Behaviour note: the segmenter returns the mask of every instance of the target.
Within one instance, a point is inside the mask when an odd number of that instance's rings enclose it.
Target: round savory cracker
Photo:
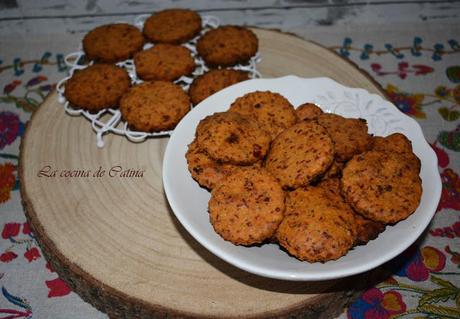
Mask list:
[[[244,81],[249,79],[249,73],[244,71],[239,70],[227,69],[213,69],[201,75],[194,79],[189,89],[189,93],[192,103],[196,105],[206,98],[215,93],[229,86],[239,82]]]
[[[342,173],[342,192],[345,198],[356,211],[365,217],[369,219],[387,224],[391,224],[407,218],[416,210],[420,202],[422,193],[422,187],[421,180],[417,172],[410,168],[410,164],[400,154],[392,152],[368,151],[367,152],[354,156],[346,165]]]
[[[143,29],[144,36],[154,43],[164,43],[179,44],[190,40],[199,34],[202,28],[202,21],[200,16],[197,12],[187,9],[169,9],[160,11],[153,14],[145,21]]]
[[[125,92],[127,92],[131,84],[130,78],[126,70],[113,65],[105,64],[94,64],[84,69],[75,71],[70,79],[66,81],[64,95],[73,107],[87,110],[93,112],[106,108],[113,108],[118,107],[119,100]]]
[[[302,214],[316,210],[320,212],[324,211],[324,216],[335,222],[338,226],[346,228],[354,238],[357,232],[355,217],[355,214],[349,204],[345,202],[340,193],[340,182],[337,178],[324,180],[316,186],[301,187],[293,191],[287,193],[286,206],[286,210],[285,215],[296,214]]]
[[[385,230],[385,224],[368,219],[353,211],[351,207],[348,203],[346,203],[341,195],[341,181],[337,178],[328,178],[321,181],[317,186],[327,192],[325,194],[336,207],[339,207],[344,204],[341,216],[345,221],[350,229],[355,235],[355,241],[354,245],[364,245],[369,241],[376,238],[379,234]]]
[[[139,78],[146,81],[173,81],[183,76],[190,75],[194,70],[196,66],[190,50],[180,45],[164,44],[158,44],[148,49],[139,52],[134,55],[134,63],[136,68],[136,72]]]
[[[273,139],[280,133],[293,125],[297,122],[297,117],[294,108],[288,100],[280,94],[268,91],[256,91],[254,92],[248,93],[236,99],[231,105],[229,111],[234,112],[251,117],[257,120],[262,128],[270,134]]]
[[[297,116],[299,120],[315,120],[317,119],[319,115],[323,114],[323,112],[321,108],[315,104],[313,103],[309,103],[307,102],[297,107],[295,111]]]
[[[334,146],[331,139],[323,127],[312,121],[302,121],[287,129],[278,135],[273,141],[265,162],[265,166],[280,182],[283,188],[296,188],[308,184],[327,170],[332,163],[334,158]]]
[[[271,139],[267,132],[261,129],[257,121],[251,118],[236,113],[222,112],[208,116],[199,123],[196,133],[196,137],[199,147],[205,151],[215,160],[228,163],[246,165],[252,164],[264,158],[269,148]]]
[[[210,220],[216,232],[224,239],[238,245],[248,245],[257,244],[271,238],[275,232],[283,218],[285,206],[285,196],[281,187],[274,177],[267,171],[263,168],[249,167],[247,168],[239,168],[223,179],[220,182],[211,192],[211,198],[209,202],[209,212]]]
[[[146,82],[133,86],[122,98],[120,102],[120,110],[123,118],[129,125],[132,129],[147,132],[155,132],[173,129],[190,109],[190,101],[188,96],[181,87],[170,82],[157,81],[155,82]]]
[[[197,42],[197,49],[198,53],[209,66],[213,67],[222,66],[220,67],[230,66],[247,63],[258,51],[258,41],[257,37],[250,29],[240,26],[225,25],[211,30],[205,33]]]
[[[196,138],[189,146],[185,157],[187,161],[188,167],[193,179],[197,181],[202,186],[208,189],[212,190],[221,179],[240,167],[236,165],[218,162],[210,157],[206,152],[199,148]]]
[[[336,155],[336,159],[341,162],[349,160],[353,155],[361,153],[369,149],[373,140],[368,134],[367,122],[363,119],[359,119],[345,118],[339,115],[330,113],[325,113],[318,116],[317,120],[320,125],[324,126],[334,142]]]
[[[372,149],[374,150],[386,152],[384,151],[388,151],[395,152],[403,155],[417,173],[419,173],[421,168],[421,163],[418,157],[413,153],[411,141],[404,135],[400,133],[394,133],[385,137],[374,136]]]
[[[124,23],[117,23],[98,26],[86,34],[83,39],[83,49],[87,58],[98,62],[109,63],[114,63],[125,60],[132,57],[137,52],[141,50],[144,44],[144,38],[140,30],[134,26]]]
[[[337,259],[345,255],[354,244],[356,236],[356,225],[353,211],[343,200],[339,193],[334,191],[334,182],[321,184],[315,187],[305,187],[299,188],[291,192],[287,195],[285,217],[281,223],[276,233],[276,237],[280,245],[283,247],[292,255],[303,261],[316,262],[324,262]]]

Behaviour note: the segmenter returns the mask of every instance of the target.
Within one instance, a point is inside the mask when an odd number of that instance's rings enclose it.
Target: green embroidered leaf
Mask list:
[[[460,112],[459,112],[456,110],[451,111],[446,107],[442,107],[438,109],[438,111],[444,120],[449,121],[454,121],[460,118]]]
[[[448,288],[458,288],[450,282],[446,280],[440,278],[433,275],[431,277],[431,281],[436,284],[443,287]]]
[[[0,102],[7,103],[13,103],[15,102],[15,98],[11,96],[7,96],[9,95],[0,97]]]
[[[423,305],[416,308],[420,311],[429,315],[436,315],[441,317],[442,318],[450,318],[455,319],[460,318],[460,309],[448,307],[431,305]]]
[[[454,288],[440,288],[442,289],[437,289],[430,292],[426,293],[420,298],[419,302],[419,306],[423,306],[423,305],[432,303],[445,302],[456,297],[458,290]]]
[[[37,110],[38,105],[30,103],[30,100],[21,98],[16,101],[16,107],[19,108],[20,108],[27,112],[33,112],[36,108]]]

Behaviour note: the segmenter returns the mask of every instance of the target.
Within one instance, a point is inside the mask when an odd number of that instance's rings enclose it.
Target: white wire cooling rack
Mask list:
[[[66,99],[64,95],[66,81],[71,77],[76,70],[80,70],[85,68],[93,63],[85,63],[85,55],[81,47],[78,51],[70,53],[64,58],[65,62],[69,69],[69,75],[57,83],[57,90],[59,97],[59,101],[64,107],[66,113],[72,116],[82,116],[91,122],[91,125],[96,134],[96,145],[100,148],[104,147],[104,143],[103,136],[109,133],[124,136],[131,142],[141,142],[150,137],[156,137],[169,136],[172,131],[148,132],[144,132],[131,130],[127,122],[122,119],[121,112],[117,109],[108,108],[95,113],[80,109],[74,108]],[[183,45],[190,50],[195,60],[196,67],[191,76],[183,76],[174,82],[187,91],[193,79],[209,70],[202,58],[198,55],[196,47],[197,40],[206,32],[211,29],[217,28],[220,24],[219,18],[212,16],[202,16],[202,23],[203,27],[200,34],[196,37]],[[232,69],[242,70],[249,73],[250,78],[257,78],[261,77],[255,65],[261,60],[259,52],[245,65],[236,65]],[[132,58],[124,61],[117,63],[118,66],[124,68],[128,73],[133,84],[143,83],[137,76]],[[142,30],[144,22],[150,16],[149,14],[137,16],[134,20],[134,25]],[[144,47],[145,50],[154,45],[148,42]]]

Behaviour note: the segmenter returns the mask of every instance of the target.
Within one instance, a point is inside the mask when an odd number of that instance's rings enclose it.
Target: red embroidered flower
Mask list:
[[[3,92],[6,94],[10,94],[16,87],[22,83],[20,80],[15,80],[5,86]]]
[[[10,194],[11,190],[15,187],[16,183],[16,178],[13,172],[17,169],[16,168],[13,164],[9,163],[4,163],[6,164],[0,164],[0,203],[6,202],[6,201],[10,199]]]
[[[24,254],[24,257],[30,262],[31,262],[40,258],[41,256],[39,251],[36,247],[32,247],[34,248],[29,249],[28,248]]]
[[[46,284],[49,289],[48,296],[48,298],[57,297],[59,297],[67,295],[71,292],[71,290],[68,286],[62,279],[58,278],[55,278],[57,279],[46,281],[45,282]]]
[[[398,88],[394,86],[389,84],[386,89],[388,97],[390,98],[391,102],[397,106],[401,111],[411,116],[418,118],[426,118],[426,114],[422,110],[422,103],[424,99],[424,94],[410,94],[405,92],[401,92]]]
[[[23,222],[23,234],[27,235],[31,234],[31,231],[29,223],[25,222],[24,224]]]
[[[22,136],[24,129],[24,124],[20,121],[19,117],[16,113],[10,112],[0,112],[0,149],[2,149],[6,146],[12,144],[18,136]]]
[[[395,315],[400,314],[406,311],[406,304],[403,302],[401,294],[395,291],[389,291],[384,293],[375,287],[368,290],[348,308],[347,317],[351,319],[387,319]]]
[[[429,231],[432,236],[439,237],[444,237],[451,238],[460,237],[460,221],[456,221],[453,225],[440,228],[433,229]]]
[[[0,261],[6,263],[11,261],[18,257],[17,256],[14,252],[8,251],[6,251],[0,255]]]
[[[442,189],[441,198],[437,210],[438,211],[444,208],[452,209],[456,210],[460,210],[460,178],[458,174],[450,168],[446,168],[441,174],[442,185]]]
[[[17,236],[19,233],[20,228],[21,224],[17,223],[6,223],[4,226],[2,233],[2,238],[7,239]]]
[[[432,144],[429,145],[432,147],[436,154],[438,159],[438,166],[442,168],[444,168],[448,166],[450,161],[449,157],[447,153],[444,149],[437,147],[436,142]]]

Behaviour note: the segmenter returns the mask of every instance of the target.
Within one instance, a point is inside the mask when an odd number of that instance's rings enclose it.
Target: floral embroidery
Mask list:
[[[399,89],[394,86],[389,84],[386,89],[388,96],[392,102],[394,104],[403,112],[409,115],[413,116],[417,118],[426,118],[426,114],[422,110],[422,103],[424,99],[424,94],[411,94],[399,91]]]
[[[439,237],[444,237],[449,238],[451,239],[456,237],[460,237],[460,221],[456,221],[452,226],[450,226],[439,228],[429,230],[429,231],[432,236]]]
[[[10,193],[16,186],[17,181],[14,172],[16,171],[16,167],[13,164],[9,163],[4,163],[6,164],[0,164],[0,203],[6,202],[6,201],[10,199]]]
[[[29,263],[41,258],[41,254],[39,250],[36,246],[35,239],[28,223],[20,223],[13,222],[9,223],[5,223],[2,232],[2,238],[9,241],[13,245],[6,249],[0,256],[0,261],[5,262],[9,262],[18,257],[17,253],[12,250],[19,246],[25,246],[25,250],[23,254],[24,257]],[[21,232],[21,226],[22,228],[22,235]]]
[[[0,261],[6,263],[7,263],[17,258],[17,254],[11,251],[6,251],[0,255]]]
[[[447,78],[452,82],[455,83],[460,83],[460,66],[456,65],[458,66],[452,66],[447,68],[446,71]]]
[[[25,254],[24,252],[24,257],[30,262],[31,262],[41,257],[39,250],[35,247],[33,247],[31,248],[26,250]]]
[[[19,223],[6,223],[4,226],[2,233],[2,238],[5,239],[10,239],[18,235],[20,230],[21,224]]]
[[[397,75],[399,78],[404,79],[410,74],[412,74],[416,76],[421,75],[425,75],[434,72],[434,69],[426,65],[419,64],[415,64],[411,66],[406,62],[399,62],[398,65],[397,70],[383,70],[382,64],[376,63],[371,64],[372,70],[379,76],[393,75]]]
[[[13,80],[13,81],[5,86],[3,91],[5,94],[9,94],[13,92],[22,82],[19,80]]]
[[[2,149],[6,146],[12,144],[18,136],[22,136],[24,131],[24,124],[20,120],[17,114],[10,112],[0,112],[0,149]]]
[[[442,187],[441,198],[437,210],[439,211],[443,209],[449,209],[460,210],[460,178],[457,173],[450,168],[447,168],[442,171],[441,175]]]
[[[389,291],[384,293],[377,288],[371,288],[361,295],[362,296],[349,307],[347,314],[348,318],[355,319],[384,319],[391,318],[391,316],[403,313],[406,311],[406,305],[404,302],[400,293],[395,291]]]
[[[446,151],[436,145],[436,141],[434,144],[430,144],[431,148],[432,147],[436,154],[438,159],[438,165],[439,167],[444,168],[448,166],[450,161],[449,157]]]
[[[6,288],[2,286],[2,294],[5,299],[11,304],[22,309],[18,310],[13,308],[8,308],[0,309],[0,315],[6,315],[1,317],[5,319],[22,318],[28,318],[26,319],[32,318],[32,309],[28,301],[24,298],[19,297],[15,296],[8,292]]]
[[[447,245],[444,250],[450,255],[451,255],[451,262],[455,264],[459,269],[460,267],[460,252],[454,251]],[[460,235],[458,235],[459,236],[460,238]],[[460,302],[460,299],[459,300]]]
[[[45,100],[46,96],[51,90],[55,88],[56,84],[43,84],[39,86],[38,85],[49,79],[42,75],[38,75],[27,82],[23,87],[26,92],[21,96],[12,94],[13,92],[22,82],[17,80],[14,81],[4,87],[4,96],[0,96],[0,102],[8,103],[12,103],[16,105],[16,107],[22,109],[27,112],[31,112],[37,109],[41,103]]]
[[[450,131],[441,131],[438,136],[438,140],[442,145],[451,150],[458,152],[460,152],[460,125],[458,125],[454,130]]]
[[[67,295],[71,292],[71,290],[68,286],[62,279],[58,278],[44,282],[49,289],[48,296],[50,298],[55,297],[59,297]]]
[[[445,267],[446,259],[445,255],[442,252],[435,248],[430,246],[426,246],[420,249],[413,245],[399,256],[399,257],[389,263],[389,266],[396,275],[408,278],[413,281],[426,281],[429,277],[430,272],[439,272]]]
[[[367,43],[361,48],[352,46],[353,40],[347,36],[343,41],[343,45],[331,47],[331,49],[339,51],[337,52],[344,57],[349,57],[352,51],[360,53],[360,60],[368,60],[372,54],[379,56],[388,54],[399,60],[406,57],[405,52],[411,57],[420,57],[426,54],[430,54],[433,61],[441,61],[443,56],[460,53],[458,41],[452,39],[448,41],[446,45],[439,43],[434,44],[433,47],[429,47],[423,46],[423,39],[417,35],[410,44],[396,47],[389,43],[384,44],[385,50],[374,50],[374,45]]]

